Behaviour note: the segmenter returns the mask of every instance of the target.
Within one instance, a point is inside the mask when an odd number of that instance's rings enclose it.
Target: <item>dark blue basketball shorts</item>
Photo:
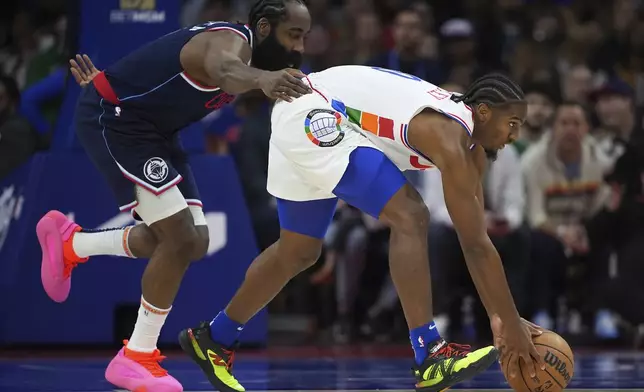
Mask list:
[[[388,202],[408,181],[403,174],[385,154],[376,149],[368,147],[359,147],[351,152],[349,163],[340,181],[332,192],[337,198],[306,201],[291,201],[277,198],[277,206],[280,224],[283,229],[316,238],[323,238],[330,224],[336,209],[338,198],[368,214],[377,219]]]
[[[177,133],[173,135],[164,135],[157,131],[155,127],[132,109],[123,109],[102,99],[91,83],[81,93],[75,113],[75,125],[78,138],[90,158],[109,184],[122,211],[130,210],[136,206],[135,184],[158,196],[176,185],[189,205],[202,205],[193,174]]]

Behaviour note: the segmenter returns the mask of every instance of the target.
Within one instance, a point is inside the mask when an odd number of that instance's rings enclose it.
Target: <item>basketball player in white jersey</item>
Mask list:
[[[535,366],[545,367],[531,340],[531,335],[540,333],[539,328],[520,318],[509,290],[500,259],[486,232],[481,180],[487,153],[502,148],[516,138],[526,115],[526,104],[520,87],[503,75],[492,74],[475,81],[464,95],[452,94],[416,77],[391,70],[361,66],[340,66],[309,75],[307,81],[314,92],[290,102],[278,101],[273,108],[267,190],[276,198],[281,228],[281,238],[253,261],[242,285],[228,306],[210,323],[182,331],[180,341],[183,348],[202,368],[213,386],[224,391],[244,390],[241,386],[227,387],[231,372],[234,345],[245,323],[277,295],[290,279],[316,262],[339,198],[390,225],[390,271],[403,307],[415,356],[414,372],[417,391],[428,392],[442,391],[485,370],[501,356],[511,376],[519,374],[519,359],[535,375]],[[467,346],[446,343],[440,336],[433,321],[427,242],[428,212],[422,199],[400,170],[420,170],[432,167],[441,170],[446,204],[459,237],[470,273],[490,317],[496,345],[473,351]],[[222,361],[213,361],[203,353],[211,352]]]

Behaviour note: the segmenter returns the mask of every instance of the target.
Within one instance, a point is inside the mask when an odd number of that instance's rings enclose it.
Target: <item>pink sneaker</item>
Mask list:
[[[72,242],[74,233],[79,232],[82,228],[70,220],[61,212],[53,210],[44,215],[36,226],[36,231],[42,252],[41,278],[44,289],[51,299],[60,303],[65,301],[69,294],[71,286],[71,273],[74,267],[80,263],[87,261],[89,258],[80,258],[74,253]]]
[[[158,363],[166,358],[161,355],[158,349],[151,353],[146,353],[136,352],[124,347],[109,364],[104,375],[108,381],[118,387],[134,392],[183,392],[183,386],[164,369]],[[123,343],[127,346],[127,340]]]

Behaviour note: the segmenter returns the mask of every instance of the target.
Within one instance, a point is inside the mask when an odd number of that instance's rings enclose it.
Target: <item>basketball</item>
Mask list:
[[[574,360],[572,351],[567,342],[559,335],[551,331],[545,331],[542,335],[533,339],[535,345],[538,352],[543,356],[546,366],[545,370],[536,369],[536,377],[532,379],[526,366],[521,359],[520,364],[520,372],[514,379],[510,379],[507,373],[507,363],[501,363],[503,373],[511,388],[517,392],[558,392],[564,390],[569,383],[574,373]]]

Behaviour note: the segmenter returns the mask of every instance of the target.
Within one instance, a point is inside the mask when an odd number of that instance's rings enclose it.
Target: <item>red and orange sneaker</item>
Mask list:
[[[79,258],[73,250],[73,235],[83,229],[78,225],[69,219],[59,211],[51,210],[41,218],[36,227],[36,232],[42,251],[41,278],[44,289],[50,298],[56,302],[64,302],[68,297],[71,287],[71,272],[80,263],[86,262],[89,258]]]

